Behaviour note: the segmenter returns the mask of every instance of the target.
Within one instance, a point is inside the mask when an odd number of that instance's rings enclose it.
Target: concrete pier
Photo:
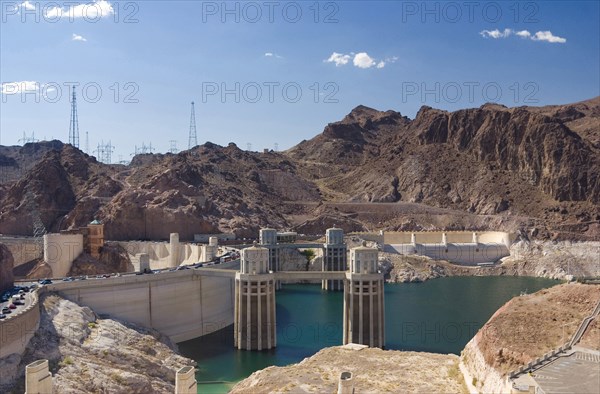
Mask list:
[[[269,249],[255,246],[241,250],[241,263],[240,272],[236,273],[235,286],[234,331],[234,344],[237,349],[258,350],[270,349],[276,346],[275,281],[275,275],[268,270],[269,258]]]
[[[52,374],[49,371],[49,364],[47,359],[41,359],[43,360],[38,360],[26,366],[25,389],[25,394],[46,394],[53,392]]]
[[[190,366],[180,368],[176,373],[175,394],[197,394],[197,382],[195,378],[195,368]]]
[[[343,337],[343,344],[354,343],[383,348],[385,343],[384,308],[384,280],[383,275],[377,271],[378,255],[378,250],[374,248],[369,248],[362,246],[350,250],[350,272],[346,274],[344,300]]]
[[[179,234],[177,233],[171,233],[170,236],[170,246],[169,263],[169,267],[173,268],[178,266],[179,264]]]
[[[347,248],[344,242],[344,234],[342,229],[334,228],[326,229],[326,242],[323,246],[323,264],[322,271],[347,271]],[[322,280],[322,289],[329,290],[344,290],[343,280]]]

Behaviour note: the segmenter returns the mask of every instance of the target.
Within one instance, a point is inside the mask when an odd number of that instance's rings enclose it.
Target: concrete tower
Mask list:
[[[362,246],[350,250],[350,272],[346,274],[344,299],[343,344],[354,343],[383,348],[385,343],[384,308],[384,281],[383,274],[377,272],[378,252],[377,248],[369,248]]]
[[[180,246],[179,239],[179,234],[177,233],[170,233],[169,260],[169,267],[173,268],[178,266],[179,264],[179,250]]]
[[[268,249],[269,255],[269,260],[268,269],[274,272],[277,272],[279,268],[279,263],[277,241],[277,230],[269,228],[259,230],[259,238],[260,246]]]
[[[276,322],[275,309],[275,285],[274,274],[269,272],[268,268],[269,258],[269,249],[255,246],[241,250],[241,263],[240,272],[236,273],[234,324],[234,344],[237,349],[258,350],[270,349],[276,346],[276,333],[275,326]]]
[[[344,242],[344,234],[342,229],[334,228],[326,229],[326,242],[323,249],[323,266],[322,271],[347,271],[347,248]],[[322,280],[322,288],[326,290],[344,290],[343,280]]]

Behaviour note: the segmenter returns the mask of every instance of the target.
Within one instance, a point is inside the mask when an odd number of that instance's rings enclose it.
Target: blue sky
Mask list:
[[[177,140],[177,149],[187,149],[191,100],[195,101],[198,143],[209,141],[222,145],[233,142],[245,150],[250,143],[253,151],[277,147],[286,149],[321,132],[326,124],[340,119],[359,103],[382,110],[393,109],[412,118],[423,104],[449,110],[478,106],[490,100],[510,106],[568,103],[600,95],[600,10],[598,1],[578,2],[436,2],[388,1],[298,2],[106,1],[86,2],[1,1],[0,37],[0,145],[18,144],[24,133],[40,138],[68,140],[70,108],[68,83],[77,82],[80,148],[85,151],[85,132],[89,133],[90,154],[101,141],[111,141],[115,148],[112,161],[129,160],[136,146],[151,143],[157,153],[169,150],[171,140]]]

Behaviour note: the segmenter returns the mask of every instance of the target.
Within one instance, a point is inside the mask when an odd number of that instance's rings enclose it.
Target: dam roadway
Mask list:
[[[105,278],[95,278],[67,282],[59,281],[44,286],[48,292],[58,292],[67,299],[89,307],[100,316],[108,316],[158,330],[169,337],[175,342],[180,342],[206,335],[233,324],[234,313],[235,277],[238,270],[207,267],[173,271],[164,270],[157,273],[140,275],[130,274]],[[319,271],[286,272],[281,271],[273,274],[276,280],[290,281],[343,279],[346,274],[342,271],[325,272]]]

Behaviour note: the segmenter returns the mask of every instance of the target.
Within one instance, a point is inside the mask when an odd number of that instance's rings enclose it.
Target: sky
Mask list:
[[[235,144],[244,150],[287,149],[320,133],[328,123],[338,121],[358,105],[399,112],[413,119],[422,105],[449,110],[478,107],[489,101],[511,106],[561,104],[584,100],[600,95],[600,9],[598,1],[264,1],[105,1],[0,1],[0,145],[18,145],[28,138],[69,141],[72,85],[76,88],[80,148],[95,156],[99,144],[113,144],[112,162],[129,161],[135,151],[151,144],[155,153],[188,149],[191,103],[195,103],[197,143]]]

